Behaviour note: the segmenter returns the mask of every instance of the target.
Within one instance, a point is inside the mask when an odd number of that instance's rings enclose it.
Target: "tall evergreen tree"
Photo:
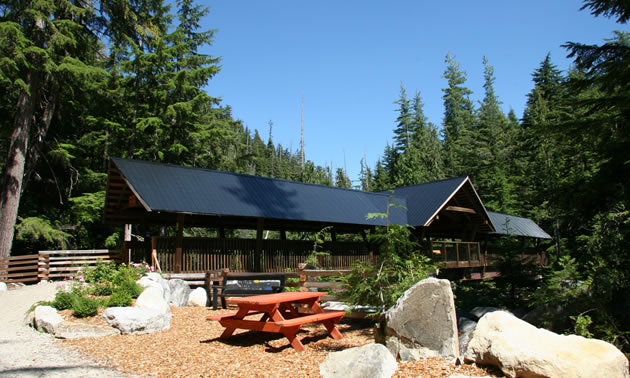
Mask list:
[[[448,87],[443,90],[444,111],[443,128],[443,134],[446,169],[447,175],[461,175],[468,174],[465,169],[471,165],[472,131],[474,121],[473,106],[469,97],[472,91],[465,87],[466,77],[465,73],[459,69],[459,63],[455,61],[455,57],[449,53],[445,59],[447,66],[443,76],[447,81]]]

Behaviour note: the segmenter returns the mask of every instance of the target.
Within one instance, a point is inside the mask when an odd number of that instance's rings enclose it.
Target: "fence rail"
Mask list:
[[[48,280],[56,278],[64,278],[75,275],[81,269],[86,266],[90,268],[95,267],[98,262],[120,262],[121,254],[120,250],[110,250],[101,249],[97,250],[71,250],[49,251],[39,251],[38,257],[39,279],[44,280]]]
[[[0,281],[7,283],[28,282],[36,282],[39,280],[38,275],[38,254],[31,254],[33,255],[16,256],[12,256],[0,258]]]
[[[257,240],[252,239],[183,238],[182,273],[202,272],[228,269],[235,272],[254,271]],[[260,267],[263,272],[280,272],[288,269],[296,270],[299,264],[304,263],[306,259],[313,251],[313,241],[279,240],[263,240],[260,257]],[[318,265],[331,269],[349,269],[356,261],[371,261],[373,257],[367,244],[362,242],[324,242],[319,249],[330,253],[326,255],[318,255]],[[153,264],[158,265],[163,272],[173,272],[175,264],[175,238],[166,237],[154,237],[152,241],[153,255],[156,259]]]

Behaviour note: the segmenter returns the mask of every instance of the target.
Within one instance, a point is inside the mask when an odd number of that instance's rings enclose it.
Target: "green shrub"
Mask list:
[[[86,297],[78,297],[73,303],[72,308],[74,316],[80,318],[93,316],[97,314],[98,307],[102,303],[97,299]]]
[[[55,297],[55,298],[50,305],[58,310],[65,310],[73,308],[73,304],[80,296],[73,292],[58,292]]]
[[[90,293],[96,296],[107,296],[111,295],[113,291],[113,287],[109,284],[105,283],[106,284],[98,284],[94,286],[90,289]]]
[[[131,305],[132,301],[132,297],[127,291],[118,289],[119,290],[114,291],[107,301],[106,304],[107,307],[126,307]]]
[[[143,287],[139,285],[135,281],[127,280],[129,281],[124,281],[120,283],[117,287],[116,291],[123,291],[127,293],[128,293],[131,298],[136,298],[141,294],[144,289]]]
[[[117,271],[115,262],[110,262],[106,263],[101,260],[99,260],[96,265],[96,267],[90,269],[86,268],[84,270],[84,274],[85,282],[95,284],[101,283],[112,282],[113,279]]]

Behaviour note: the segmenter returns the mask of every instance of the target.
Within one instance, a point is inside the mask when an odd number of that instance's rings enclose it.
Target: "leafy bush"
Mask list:
[[[144,289],[144,288],[137,284],[136,281],[123,281],[122,283],[118,285],[116,291],[120,291],[125,292],[132,298],[136,298],[141,294]]]
[[[131,305],[132,301],[132,296],[125,290],[119,289],[114,291],[107,301],[106,304],[107,307],[126,307]]]
[[[84,272],[85,282],[94,284],[99,283],[111,283],[117,271],[116,264],[113,262],[104,263],[102,260],[97,262],[96,267],[89,269],[85,267]]]
[[[58,310],[65,310],[73,308],[73,303],[80,297],[76,293],[72,292],[66,292],[62,291],[57,293],[54,299],[50,305]]]
[[[110,284],[106,283],[102,284],[97,284],[90,289],[90,293],[97,296],[108,296],[112,294],[113,292],[113,288]]]
[[[419,245],[410,239],[410,232],[407,227],[398,225],[391,225],[386,229],[380,229],[378,233],[371,236],[371,241],[378,243],[380,253],[376,264],[361,262],[354,265],[352,271],[342,279],[345,285],[342,295],[353,305],[368,305],[377,307],[377,314],[381,313],[394,304],[399,297],[412,285],[425,278],[431,273],[436,271],[437,267],[429,258],[421,254],[419,250]]]
[[[97,314],[98,308],[101,303],[98,299],[82,296],[77,298],[73,303],[72,308],[74,316],[80,318],[93,316]]]

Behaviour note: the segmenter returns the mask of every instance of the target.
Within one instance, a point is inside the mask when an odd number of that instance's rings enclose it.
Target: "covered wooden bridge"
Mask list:
[[[137,225],[145,242],[127,242],[123,249],[128,254],[140,251],[143,258],[153,256],[154,262],[159,263],[164,272],[201,272],[226,268],[233,270],[262,271],[280,271],[296,268],[313,250],[313,241],[287,239],[287,232],[318,232],[327,227],[331,240],[321,245],[321,250],[331,252],[324,262],[331,268],[348,268],[354,261],[371,259],[378,252],[366,237],[375,227],[385,225],[386,219],[367,219],[367,213],[386,213],[389,200],[403,207],[390,207],[389,223],[413,226],[414,235],[427,247],[427,253],[445,264],[446,268],[479,267],[487,265],[486,254],[479,240],[498,233],[515,234],[512,227],[504,227],[508,218],[511,225],[519,223],[522,237],[551,238],[530,220],[487,212],[468,177],[461,177],[396,189],[392,192],[374,193],[262,177],[118,158],[111,158],[109,167],[105,209],[105,222]],[[200,227],[216,231],[216,237],[184,237],[184,227]],[[255,230],[255,238],[228,238],[233,230]],[[157,230],[174,229],[174,236],[160,236]],[[361,235],[349,241],[342,241],[342,234]],[[273,230],[274,239],[265,238]]]

